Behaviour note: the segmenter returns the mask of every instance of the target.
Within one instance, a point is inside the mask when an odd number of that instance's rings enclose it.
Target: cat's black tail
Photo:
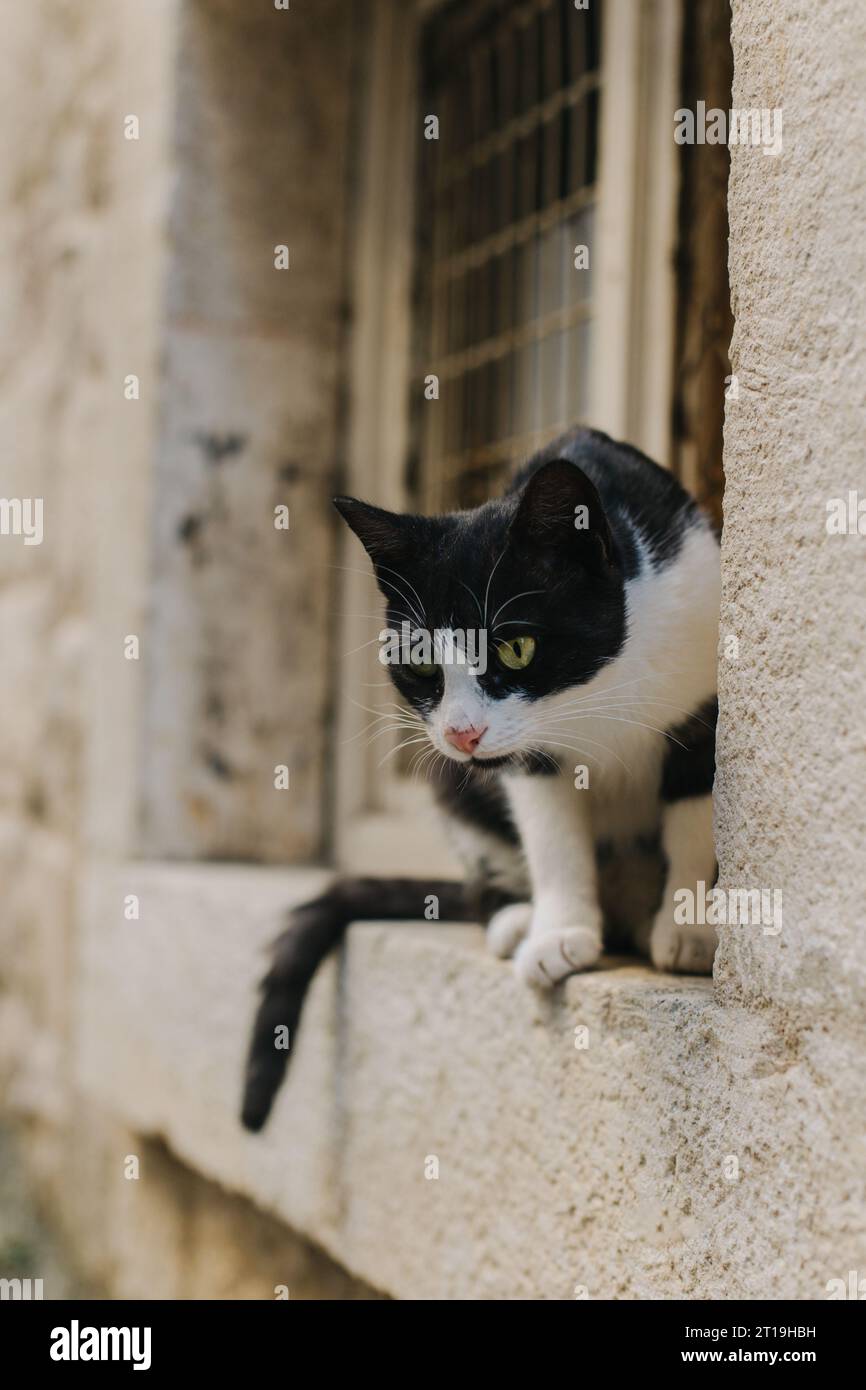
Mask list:
[[[261,986],[261,997],[253,1028],[245,1076],[242,1121],[247,1129],[258,1132],[265,1124],[287,1067],[290,1049],[277,1047],[277,1029],[285,1028],[292,1047],[307,987],[321,961],[341,938],[352,921],[424,919],[426,903],[435,895],[439,920],[478,921],[487,906],[476,893],[459,882],[384,878],[346,878],[337,880],[322,896],[291,911],[288,926],[275,941],[272,965]]]

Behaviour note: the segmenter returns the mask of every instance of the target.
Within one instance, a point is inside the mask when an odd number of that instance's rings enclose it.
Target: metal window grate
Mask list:
[[[423,113],[439,117],[439,139],[422,141],[419,186],[417,345],[421,380],[434,373],[439,379],[439,399],[418,401],[415,491],[426,506],[470,505],[483,498],[511,459],[528,453],[585,415],[588,404],[588,368],[592,323],[592,269],[574,268],[574,247],[591,244],[596,168],[601,0],[592,0],[589,10],[576,10],[572,0],[458,0],[434,16],[423,31],[421,51]]]

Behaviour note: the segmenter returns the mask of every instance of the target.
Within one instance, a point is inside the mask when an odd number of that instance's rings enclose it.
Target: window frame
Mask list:
[[[637,445],[668,467],[672,457],[671,417],[676,317],[675,261],[679,175],[672,120],[679,96],[681,0],[604,0],[594,262],[594,344],[587,423]],[[415,225],[415,152],[420,124],[418,50],[421,27],[447,0],[375,0],[360,144],[354,275],[356,315],[350,359],[350,412],[346,491],[398,511],[406,505],[405,468],[410,436],[412,314]],[[356,692],[375,690],[384,673],[370,642],[374,587],[370,579],[360,602],[358,543],[346,532],[341,542],[339,653],[336,662],[335,850],[338,864],[351,871],[450,873],[458,867],[432,816],[427,790],[387,766],[398,741],[370,722],[377,702]]]

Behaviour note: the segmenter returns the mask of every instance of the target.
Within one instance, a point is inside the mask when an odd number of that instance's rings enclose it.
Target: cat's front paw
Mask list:
[[[710,926],[682,925],[671,922],[669,918],[663,917],[656,920],[651,932],[649,946],[652,963],[657,969],[677,973],[711,974],[717,941],[716,931]]]
[[[601,952],[601,944],[598,933],[592,929],[580,927],[566,927],[556,929],[531,932],[517,950],[514,961],[516,973],[526,983],[543,988],[550,988],[569,975],[586,970],[597,963]]]
[[[490,917],[487,926],[486,942],[489,950],[500,959],[510,958],[528,933],[532,916],[532,907],[530,903],[513,903],[499,910]]]

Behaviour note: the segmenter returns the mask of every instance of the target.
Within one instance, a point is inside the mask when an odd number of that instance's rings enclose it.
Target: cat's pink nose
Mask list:
[[[460,751],[470,754],[474,753],[488,726],[480,727],[470,727],[463,729],[447,728],[444,732],[444,736],[449,743]]]

